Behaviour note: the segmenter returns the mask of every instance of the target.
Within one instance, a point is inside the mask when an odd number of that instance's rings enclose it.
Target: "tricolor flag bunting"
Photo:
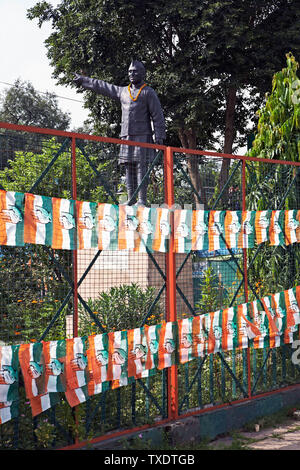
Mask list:
[[[36,397],[30,398],[30,402],[32,414],[33,417],[36,416],[49,409],[52,408],[60,402],[60,398],[58,393],[45,393],[47,394],[43,394]]]
[[[24,246],[24,194],[17,192],[0,190],[0,245],[17,246]]]
[[[284,211],[280,210],[275,210],[271,212],[270,224],[269,229],[269,242],[271,246],[275,246],[284,245],[285,243],[284,233],[285,227]]]
[[[89,202],[81,201],[76,201],[76,208],[77,230],[77,237],[78,249],[82,249],[97,248],[98,244],[97,209],[98,204]]]
[[[115,205],[111,204],[99,203],[97,212],[98,224],[98,246],[99,250],[118,250],[118,235],[119,213],[119,207]]]
[[[56,341],[43,342],[43,353],[45,365],[45,392],[48,393],[62,392],[66,390],[66,369],[65,365],[66,361],[66,340],[54,340]]]
[[[53,232],[52,249],[66,249],[71,250],[77,248],[77,243],[76,239],[77,234],[76,225],[76,208],[75,201],[71,200],[56,198],[52,198],[53,222]]]
[[[75,389],[82,388],[87,385],[89,379],[88,368],[87,366],[88,362],[86,352],[86,337],[76,337],[74,338],[66,339],[66,383],[67,389]]]
[[[106,333],[96,335],[92,335],[88,337],[88,345],[87,352],[88,366],[90,378],[90,381],[92,381],[96,384],[101,384],[107,381],[107,370],[109,359],[109,351],[108,334]]]
[[[237,348],[238,344],[238,333],[237,328],[238,324],[237,319],[237,307],[231,307],[223,310],[222,315],[222,350],[229,351]]]
[[[128,383],[127,367],[128,363],[128,350],[127,331],[123,330],[124,331],[112,332],[108,333],[109,345],[109,359],[107,373],[107,380],[113,381],[112,389],[117,387],[127,385]]]
[[[226,249],[225,236],[225,228],[224,223],[225,215],[226,211],[210,211],[209,218],[209,251],[213,251],[222,249]]]
[[[260,244],[269,240],[269,229],[271,214],[272,211],[268,210],[264,210],[262,211],[257,211],[256,213],[255,220],[255,224],[256,240],[257,244]]]
[[[43,351],[42,343],[30,343],[28,344],[21,344],[19,348],[19,361],[21,368],[24,381],[25,389],[26,394],[27,398],[31,398],[36,397],[45,393],[45,369]]]
[[[157,214],[155,230],[154,238],[153,243],[153,250],[161,252],[167,252],[169,247],[169,240],[171,232],[170,219],[170,210],[167,208],[157,208]]]
[[[235,249],[238,248],[238,243],[240,236],[242,226],[241,223],[241,211],[226,211],[225,219],[224,223],[225,227],[225,238],[227,247]]]
[[[140,378],[149,376],[149,370],[146,369],[147,349],[147,340],[144,327],[132,329],[127,331],[128,351],[128,377]]]
[[[137,236],[135,240],[135,245],[134,250],[140,252],[146,252],[148,248],[148,251],[153,251],[152,245],[153,245],[154,232],[156,224],[156,220],[157,212],[154,208],[150,208],[139,206],[137,209],[136,216],[138,221]]]
[[[187,253],[191,251],[192,245],[192,219],[193,211],[191,210],[186,209],[182,210],[174,210],[174,251],[178,253]]]
[[[9,402],[8,401],[7,406],[1,406],[1,402],[0,405],[0,424],[3,424],[19,416],[19,402],[17,401],[12,401],[14,402]]]
[[[192,211],[192,231],[191,250],[208,250],[209,246],[208,241],[208,227],[209,211],[200,210]]]
[[[0,346],[0,403],[4,403],[17,401],[19,398],[19,360],[18,356],[19,346]]]
[[[84,387],[73,388],[75,389],[67,388],[67,389],[65,393],[65,396],[70,406],[73,407],[80,405],[80,404],[85,402],[89,399],[88,386],[82,386]]]
[[[136,240],[138,237],[137,231],[139,226],[139,221],[137,217],[137,206],[119,205],[119,223],[118,246],[118,250],[129,249],[134,249],[135,247]]]
[[[179,362],[184,363],[189,362],[193,357],[193,317],[178,320],[178,332],[179,350],[178,355],[179,353]]]
[[[177,322],[163,322],[159,334],[159,344],[158,365],[158,369],[162,369],[170,367],[173,365],[178,363],[177,359],[178,351],[177,343],[178,341],[178,327]]]
[[[285,227],[284,231],[285,239],[285,244],[287,245],[300,242],[300,210],[288,210],[286,211],[285,212]]]
[[[206,315],[198,315],[192,318],[192,334],[193,338],[192,353],[193,357],[204,357],[207,352],[207,348],[208,332],[205,320]]]
[[[253,248],[255,243],[255,211],[241,211],[241,227],[238,238],[238,248]]]
[[[145,325],[144,330],[146,338],[147,346],[146,369],[150,370],[157,369],[158,365],[159,349],[159,344],[161,325],[150,325],[152,326]]]
[[[44,196],[42,196],[26,193],[25,196],[24,230],[24,243],[40,244],[48,246],[51,246],[53,233],[52,214],[52,198]]]

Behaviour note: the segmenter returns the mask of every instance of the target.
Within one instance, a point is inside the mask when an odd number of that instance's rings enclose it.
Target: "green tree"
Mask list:
[[[271,92],[267,93],[265,105],[258,112],[259,119],[253,147],[249,152],[250,156],[267,159],[293,161],[300,161],[300,83],[297,73],[299,65],[292,54],[286,54],[286,67],[274,74]],[[300,201],[300,173],[297,167],[283,165],[249,162],[247,176],[247,208],[255,210],[278,209],[298,209]],[[262,283],[260,293],[261,294],[283,290],[299,284],[300,280],[299,274],[300,254],[297,244],[286,246],[271,247],[266,243],[260,249],[250,272],[250,280],[253,284]]]
[[[45,128],[52,128],[60,130],[67,130],[71,119],[69,113],[65,113],[59,108],[56,96],[49,92],[42,94],[37,91],[29,81],[24,81],[17,79],[13,85],[2,93],[0,100],[0,121],[21,125],[33,126]],[[13,159],[16,151],[27,150],[36,151],[39,146],[39,139],[36,135],[20,132],[16,133],[10,130],[0,129],[0,146],[1,150],[0,161],[0,170],[6,167],[8,160]],[[47,136],[43,136],[44,141]]]
[[[0,102],[0,120],[11,123],[20,125],[35,126],[45,128],[52,128],[60,130],[67,130],[71,119],[69,113],[65,113],[59,108],[56,97],[53,93],[47,92],[44,94],[39,93],[29,81],[24,81],[17,79],[13,85],[3,93]]]
[[[269,79],[284,59],[284,54],[290,50],[299,51],[299,40],[296,32],[299,25],[299,9],[295,0],[243,1],[207,1],[199,2],[184,0],[162,3],[158,1],[118,0],[111,2],[91,0],[64,0],[55,8],[45,0],[29,10],[29,17],[38,19],[40,27],[45,21],[52,21],[53,32],[46,41],[49,59],[59,83],[70,85],[72,81],[72,72],[82,70],[88,75],[126,85],[128,63],[132,56],[144,60],[148,73],[147,81],[158,91],[167,118],[168,134],[167,144],[189,148],[215,148],[230,154],[235,145],[245,140],[247,124],[255,117],[255,110],[263,98]],[[96,130],[107,135],[118,136],[118,126],[110,127],[108,123],[119,123],[119,108],[110,101],[91,93],[85,93],[86,104],[97,123]],[[199,171],[199,159],[189,155],[187,162],[190,177],[198,192],[202,191],[203,202],[207,201]],[[221,188],[229,173],[229,161],[224,159],[220,180]],[[245,96],[245,91],[251,94],[251,102]],[[218,134],[223,144],[219,144]]]

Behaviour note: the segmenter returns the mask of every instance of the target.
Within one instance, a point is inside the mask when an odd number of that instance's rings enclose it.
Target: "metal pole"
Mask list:
[[[78,278],[78,266],[77,249],[74,249],[72,254],[73,258],[73,337],[78,337],[78,292],[77,287],[78,281],[77,276]],[[75,137],[72,137],[71,153],[72,165],[72,199],[76,201],[77,199],[77,192],[76,169],[76,141]],[[76,238],[75,242],[77,243],[77,238],[75,233]],[[75,218],[77,215],[75,212]]]
[[[244,282],[244,288],[245,302],[248,303],[248,282],[247,259],[247,249],[243,247],[243,260]],[[242,210],[245,211],[246,209],[246,161],[244,158],[242,161]],[[247,360],[248,382],[248,395],[251,399],[251,364],[250,349],[248,346],[247,351]]]
[[[177,320],[176,301],[176,261],[174,249],[174,241],[173,226],[174,222],[173,218],[174,214],[171,211],[170,216],[171,232],[169,242],[169,248],[166,254],[166,322],[174,322]],[[168,402],[168,419],[177,419],[178,415],[178,374],[177,365],[172,365],[168,370],[167,390]],[[173,152],[171,148],[167,147],[164,153],[164,169],[165,191],[165,202],[170,209],[174,204],[174,189],[173,166]]]

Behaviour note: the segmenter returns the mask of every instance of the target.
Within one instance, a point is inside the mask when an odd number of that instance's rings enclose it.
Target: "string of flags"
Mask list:
[[[73,407],[85,402],[91,397],[109,389],[115,389],[129,384],[139,378],[151,377],[161,370],[172,366],[186,363],[209,354],[249,348],[276,348],[299,339],[300,311],[300,286],[266,296],[261,299],[201,315],[180,319],[174,322],[169,322],[138,328],[69,339],[14,345],[5,345],[0,347],[0,425],[18,416],[20,370],[22,374],[26,396],[30,403],[33,416],[36,416],[60,402],[63,392],[69,405]]]
[[[22,246],[26,243],[46,245],[55,249],[80,249],[97,248],[101,250],[118,250],[131,249],[139,252],[154,251],[167,252],[169,248],[169,241],[172,230],[174,238],[174,252],[179,253],[187,253],[192,250],[204,250],[213,251],[223,249],[252,248],[257,244],[268,242],[271,246],[288,245],[300,242],[300,210],[229,211],[180,209],[171,210],[164,207],[147,207],[109,204],[72,200],[11,191],[0,190],[0,245]],[[171,211],[174,215],[174,223],[171,224]]]

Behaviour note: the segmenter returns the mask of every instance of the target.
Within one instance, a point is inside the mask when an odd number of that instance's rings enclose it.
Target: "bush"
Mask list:
[[[87,304],[93,313],[107,332],[112,331],[117,331],[139,327],[145,324],[149,325],[159,323],[162,319],[162,307],[159,301],[151,308],[157,294],[154,287],[141,288],[138,284],[133,283],[130,285],[123,285],[116,287],[112,287],[109,291],[100,293],[98,298],[93,300],[89,299]],[[91,334],[98,333],[100,329],[93,320],[86,309],[80,305],[79,310],[80,336]]]

